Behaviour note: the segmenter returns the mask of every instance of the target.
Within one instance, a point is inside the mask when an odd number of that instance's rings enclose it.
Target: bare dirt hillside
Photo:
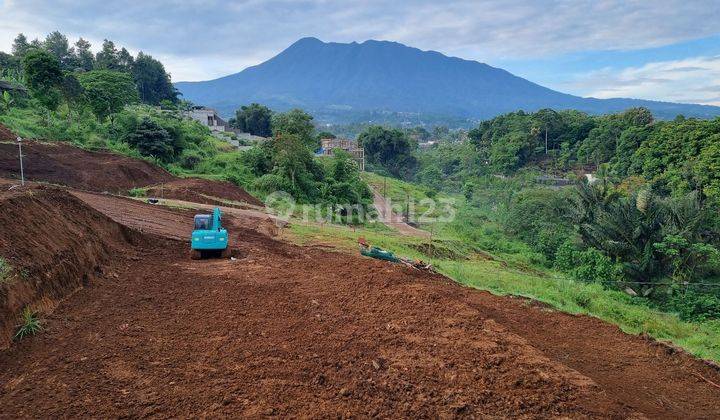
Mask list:
[[[249,204],[255,206],[263,206],[262,202],[245,191],[241,188],[229,182],[209,180],[197,178],[190,178],[186,179],[178,179],[159,185],[155,185],[148,189],[147,196],[165,198],[207,204],[233,206],[234,204],[241,203]]]
[[[4,125],[0,124],[0,141],[16,141],[16,137],[15,134],[6,127]]]
[[[556,313],[522,299],[495,296],[459,286],[447,278],[375,260],[314,247],[300,247],[265,236],[256,230],[259,220],[227,218],[235,260],[188,260],[186,241],[178,240],[189,233],[193,212],[164,208],[106,195],[82,193],[84,203],[137,231],[162,233],[166,238],[152,237],[138,245],[117,247],[112,260],[114,275],[102,276],[61,303],[46,319],[44,332],[16,343],[0,355],[0,417],[262,417],[402,417],[717,418],[720,414],[720,391],[701,377],[719,384],[720,373],[700,361],[638,337],[630,336],[594,318]],[[38,224],[55,224],[54,219],[40,218]],[[81,245],[66,246],[69,255]]]
[[[263,203],[238,186],[228,182],[194,178],[178,178],[161,168],[149,162],[109,152],[85,150],[63,142],[24,141],[23,146],[25,176],[27,180],[56,184],[89,191],[123,194],[134,188],[147,188],[150,196],[181,200],[207,204],[241,206],[248,204],[252,206],[262,206]],[[0,125],[0,177],[19,180],[20,174],[17,145],[15,141],[15,135],[4,127]]]
[[[123,255],[134,244],[139,244],[139,236],[129,228],[118,224],[63,190],[43,187],[29,187],[7,191],[8,184],[0,182],[0,255],[12,269],[0,283],[0,348],[7,347],[18,322],[18,315],[26,307],[36,310],[50,310],[62,299],[82,287],[88,285],[96,278],[105,275],[105,266],[111,266],[117,254]]]
[[[23,143],[24,167],[25,175],[28,180],[58,184],[91,191],[105,191],[113,193],[123,193],[132,188],[173,181],[177,178],[163,169],[146,161],[131,158],[108,152],[90,151],[78,148],[66,143],[27,141]],[[0,177],[19,179],[18,147],[14,143],[0,143]]]

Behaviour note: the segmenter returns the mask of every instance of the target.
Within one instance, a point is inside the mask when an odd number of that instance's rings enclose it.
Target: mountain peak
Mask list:
[[[290,46],[291,47],[303,45],[309,45],[324,44],[324,42],[317,38],[316,37],[308,36],[309,37],[304,37],[299,39]]]
[[[217,108],[224,115],[230,115],[241,105],[253,102],[263,103],[277,110],[299,107],[316,114],[346,112],[348,116],[377,111],[481,119],[519,110],[534,111],[542,108],[575,109],[595,114],[621,111],[634,106],[646,106],[659,117],[671,118],[681,113],[687,116],[708,117],[720,115],[719,107],[624,99],[603,100],[579,97],[558,92],[482,63],[446,56],[438,52],[422,50],[391,41],[373,40],[348,43],[324,42],[314,37],[303,37],[270,60],[237,73],[207,82],[177,83],[177,87],[189,101]]]

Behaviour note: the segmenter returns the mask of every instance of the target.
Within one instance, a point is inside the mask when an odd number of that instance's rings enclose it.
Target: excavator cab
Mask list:
[[[199,259],[213,255],[224,257],[229,256],[228,233],[221,223],[222,215],[220,208],[215,207],[212,215],[206,214],[199,214],[194,216],[194,229],[191,236],[191,252],[190,254],[192,259]]]

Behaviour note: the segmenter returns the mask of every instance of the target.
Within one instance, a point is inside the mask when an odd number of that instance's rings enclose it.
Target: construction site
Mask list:
[[[179,178],[148,162],[110,153],[82,150],[65,143],[23,143],[25,186],[20,186],[16,137],[0,125],[0,254],[13,271],[0,287],[0,418],[114,417],[407,417],[720,418],[720,368],[676,348],[644,336],[630,335],[599,319],[559,312],[523,298],[495,295],[463,286],[439,274],[366,257],[320,244],[296,245],[263,210],[262,203],[232,183]],[[190,259],[188,252],[195,214],[222,207],[222,222],[228,233],[228,258]],[[22,340],[12,340],[25,307],[40,314],[43,330]],[[128,197],[129,190],[142,188],[160,203]]]

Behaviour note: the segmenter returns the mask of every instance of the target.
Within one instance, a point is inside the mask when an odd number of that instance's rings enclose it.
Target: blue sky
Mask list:
[[[106,37],[134,52],[142,50],[162,60],[176,80],[205,80],[236,72],[270,58],[301,37],[314,36],[326,41],[347,42],[371,39],[392,40],[423,49],[483,62],[503,68],[537,83],[562,91],[583,96],[608,97],[627,97],[720,105],[720,0],[594,0],[517,1],[513,0],[446,0],[388,1],[274,0],[216,1],[212,0],[88,1],[0,0],[0,50],[8,51],[15,35],[20,31],[31,37],[41,37],[56,29],[75,39],[81,35],[98,47]]]

